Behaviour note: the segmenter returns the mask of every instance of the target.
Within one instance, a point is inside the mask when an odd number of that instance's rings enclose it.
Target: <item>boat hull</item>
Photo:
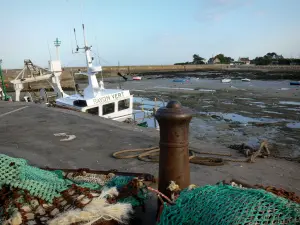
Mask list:
[[[142,80],[142,77],[133,77],[132,79],[136,81],[138,81]]]
[[[110,119],[115,120],[113,121],[123,122],[127,120],[128,119],[132,119],[133,118],[133,114],[127,114],[129,115],[125,115],[117,117],[109,118]]]
[[[231,81],[231,79],[222,79],[221,82],[224,83],[230,83]]]
[[[241,79],[241,81],[246,82],[250,82],[251,80],[246,78],[245,79]]]

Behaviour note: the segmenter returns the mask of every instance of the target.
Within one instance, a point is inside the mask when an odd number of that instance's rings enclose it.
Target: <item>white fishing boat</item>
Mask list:
[[[223,79],[221,79],[221,82],[224,83],[230,83],[231,81],[231,79],[227,78]]]
[[[247,78],[243,78],[242,80],[241,78],[241,81],[246,82],[250,82],[251,80]]]
[[[142,77],[140,76],[135,76],[131,78],[134,79],[132,80],[138,81],[142,80]]]
[[[102,71],[102,66],[93,66],[91,54],[91,46],[88,46],[86,39],[84,25],[82,25],[83,31],[84,43],[84,47],[82,48],[77,47],[77,52],[79,49],[83,49],[86,57],[87,71],[86,73],[82,72],[76,74],[86,75],[88,78],[88,85],[81,94],[67,95],[63,97],[56,99],[56,105],[65,108],[72,109],[78,111],[85,112],[96,115],[102,117],[107,118],[118,121],[124,121],[129,118],[132,118],[133,110],[133,95],[131,95],[129,90],[111,89],[105,89],[103,79],[98,83],[97,79],[96,74]],[[75,34],[75,28],[74,31]]]

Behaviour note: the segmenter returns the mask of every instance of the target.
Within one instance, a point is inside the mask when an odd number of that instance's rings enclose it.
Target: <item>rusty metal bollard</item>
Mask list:
[[[159,170],[158,187],[159,191],[170,197],[171,192],[166,189],[170,185],[170,181],[174,181],[182,189],[188,187],[190,184],[189,146],[188,138],[189,132],[189,125],[192,118],[192,111],[186,107],[182,107],[178,101],[170,101],[165,107],[160,107],[155,115],[160,127],[160,141]]]

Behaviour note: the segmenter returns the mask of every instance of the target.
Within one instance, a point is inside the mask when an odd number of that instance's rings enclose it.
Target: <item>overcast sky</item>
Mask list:
[[[194,52],[207,59],[213,55],[221,53],[236,59],[240,56],[253,58],[271,52],[275,52],[286,57],[300,57],[300,0],[154,0],[0,0],[1,5],[0,22],[1,26],[0,43],[0,56],[3,60],[3,68],[22,68],[24,59],[30,59],[37,65],[46,66],[50,57],[47,43],[49,43],[52,58],[55,58],[55,49],[53,42],[57,36],[61,40],[60,55],[63,66],[82,66],[85,62],[82,54],[72,54],[72,45],[75,50],[75,42],[73,32],[74,26],[77,31],[78,44],[82,45],[81,23],[85,23],[88,41],[93,47],[96,62],[100,62],[103,66],[110,65],[117,65],[119,60],[120,65],[171,64],[178,62],[191,61]]]

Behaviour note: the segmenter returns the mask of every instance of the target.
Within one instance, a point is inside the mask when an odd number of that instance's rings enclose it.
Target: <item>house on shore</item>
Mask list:
[[[214,57],[213,57],[209,59],[207,63],[208,64],[219,64],[222,62],[218,59],[220,58]]]
[[[249,65],[250,64],[250,60],[249,57],[239,57],[238,62],[238,63],[243,64]]]

